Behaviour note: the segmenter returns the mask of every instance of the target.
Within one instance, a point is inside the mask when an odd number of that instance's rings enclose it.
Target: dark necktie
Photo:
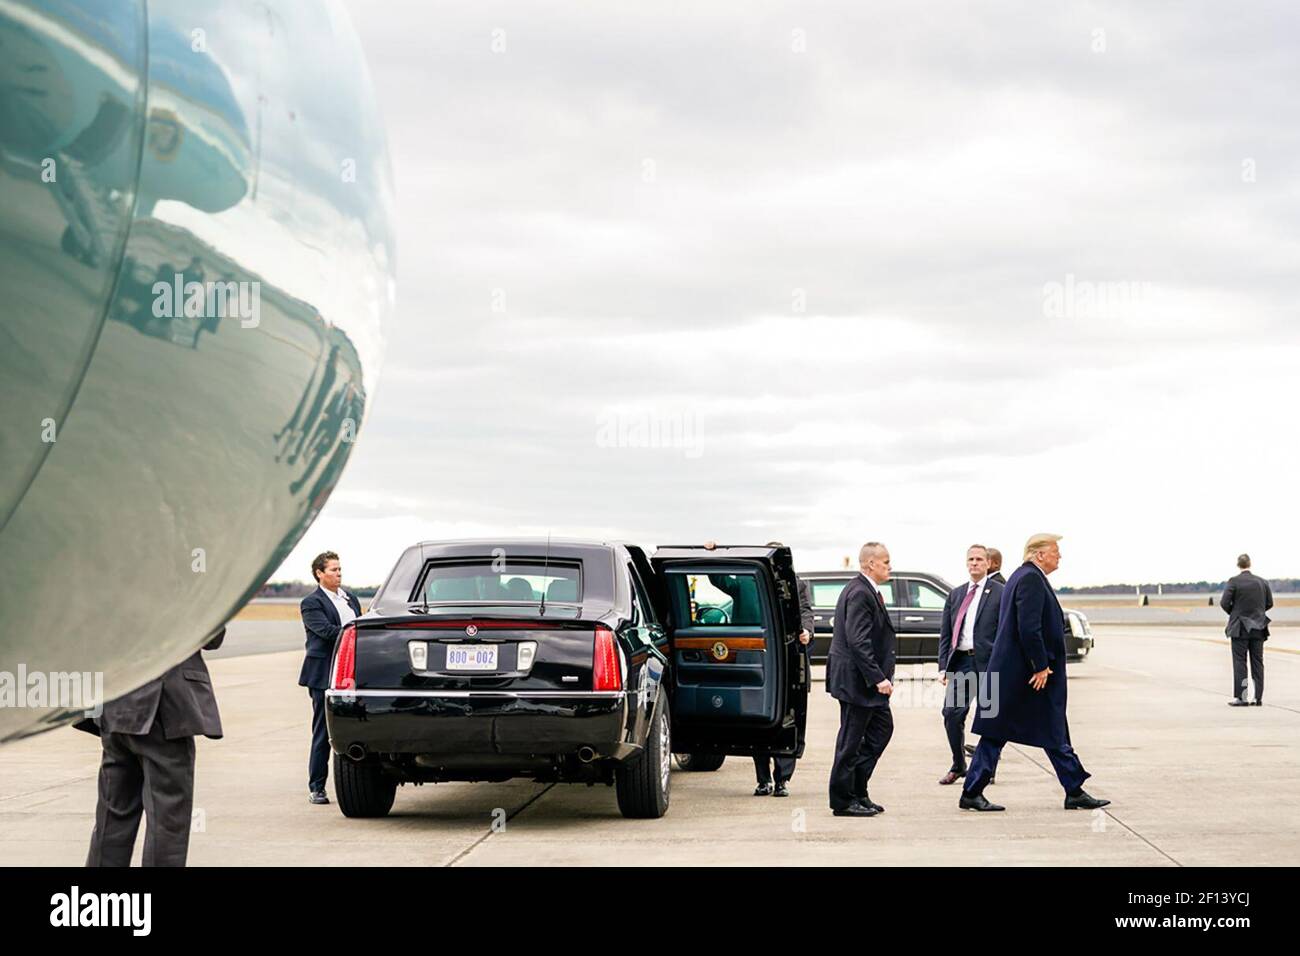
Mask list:
[[[952,639],[951,648],[955,650],[958,645],[960,636],[963,626],[966,613],[979,587],[980,586],[972,582],[969,587],[968,592],[961,605],[957,614]]]

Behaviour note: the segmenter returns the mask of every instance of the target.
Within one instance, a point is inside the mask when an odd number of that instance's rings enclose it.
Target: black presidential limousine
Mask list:
[[[625,817],[660,817],[669,806],[670,762],[675,751],[683,768],[714,770],[728,754],[798,753],[810,679],[797,639],[800,627],[796,580],[788,547],[661,547],[651,556],[629,543],[541,540],[423,542],[406,549],[365,614],[342,630],[333,658],[326,710],[338,803],[347,817],[383,816],[391,809],[398,784],[449,781],[502,781],[513,777],[612,784]]]
[[[897,634],[897,663],[936,662],[943,610],[951,587],[943,578],[933,574],[907,571],[891,573],[891,579],[880,587]],[[800,576],[809,584],[814,611],[815,629],[810,658],[817,663],[825,663],[833,632],[833,618],[839,595],[845,585],[858,572],[846,571],[812,573]],[[1094,640],[1088,619],[1080,610],[1064,609],[1067,661],[1083,661],[1093,646]]]

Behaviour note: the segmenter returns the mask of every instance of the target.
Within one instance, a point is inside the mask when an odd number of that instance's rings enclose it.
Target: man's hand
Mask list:
[[[804,629],[800,633],[799,637],[800,643],[806,645],[810,643],[811,636],[808,630]]]
[[[939,677],[940,682],[942,686],[946,686],[947,680],[947,672],[940,672]]]
[[[1041,690],[1047,682],[1048,676],[1053,673],[1052,668],[1048,667],[1043,670],[1032,675],[1028,683],[1032,686],[1035,691]]]
[[[876,689],[882,694],[886,696],[891,696],[893,687],[891,683],[887,678],[876,685]]]

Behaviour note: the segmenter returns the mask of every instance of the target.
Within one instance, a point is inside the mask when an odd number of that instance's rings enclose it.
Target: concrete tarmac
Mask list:
[[[305,783],[310,704],[296,681],[301,652],[271,650],[290,633],[248,634],[210,663],[227,736],[218,742],[199,738],[191,865],[569,865],[637,862],[642,864],[833,865],[1243,865],[1300,863],[1300,632],[1282,629],[1266,644],[1266,706],[1229,709],[1230,654],[1220,628],[1098,626],[1092,659],[1070,666],[1069,713],[1073,743],[1093,777],[1087,789],[1114,802],[1102,812],[1063,811],[1059,786],[1042,751],[1008,744],[990,798],[1009,807],[1004,814],[959,812],[957,788],[936,785],[949,763],[934,668],[902,668],[894,708],[896,731],[869,790],[887,813],[868,820],[833,818],[827,808],[826,784],[838,722],[838,708],[817,682],[811,702],[808,753],[798,766],[788,799],[754,798],[752,762],[731,756],[717,773],[673,772],[670,810],[661,820],[623,820],[611,788],[527,783],[430,785],[400,788],[390,818],[348,821],[335,806],[309,806]],[[69,728],[0,747],[0,865],[81,865],[95,811],[98,739]]]

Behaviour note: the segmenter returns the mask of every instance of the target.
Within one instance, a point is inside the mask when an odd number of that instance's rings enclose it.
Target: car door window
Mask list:
[[[649,626],[654,626],[658,624],[652,605],[634,567],[630,563],[628,567],[629,583],[632,603],[633,623],[639,625],[643,623]]]
[[[670,595],[675,620],[688,622],[686,626],[701,627],[762,627],[763,615],[757,574],[746,573],[676,574],[669,576]]]
[[[907,580],[911,607],[926,610],[941,610],[945,607],[947,595],[938,589],[926,582],[918,580]]]
[[[846,581],[828,580],[824,581],[811,581],[812,603],[814,607],[829,608],[835,607],[840,595],[847,583]]]

